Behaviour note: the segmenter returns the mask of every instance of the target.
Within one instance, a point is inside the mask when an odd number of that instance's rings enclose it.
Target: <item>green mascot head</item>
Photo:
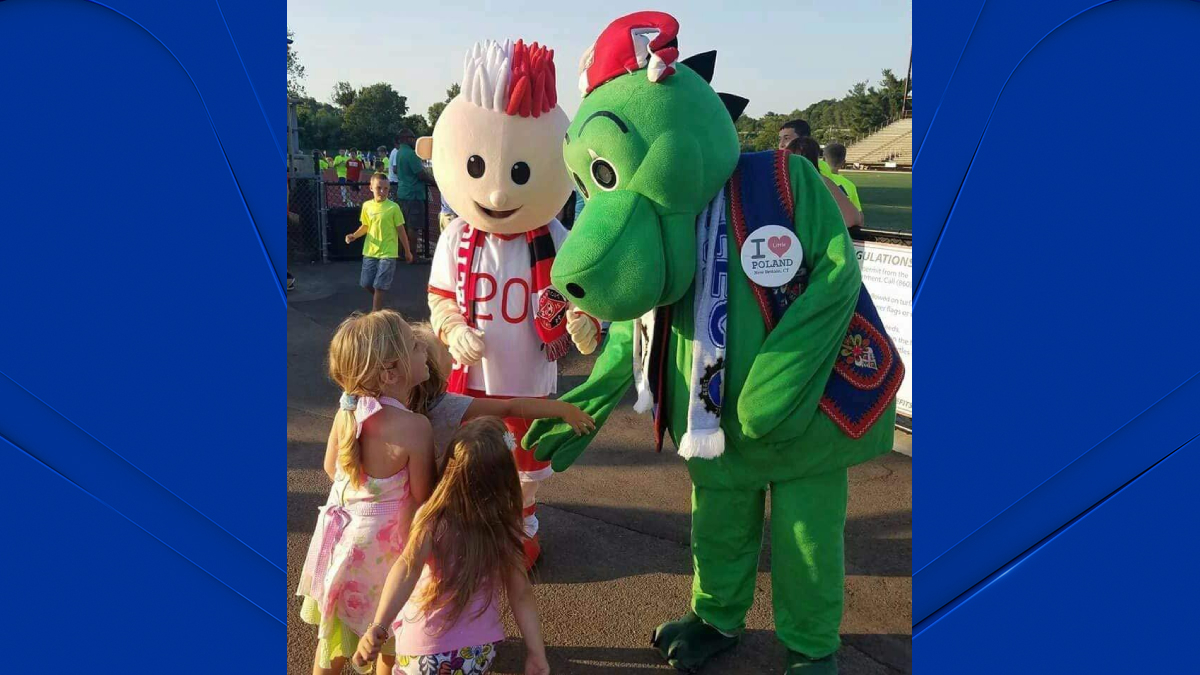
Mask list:
[[[628,320],[679,300],[690,287],[695,273],[695,220],[734,172],[740,152],[734,121],[747,104],[745,99],[715,92],[709,84],[715,62],[715,51],[678,61],[678,22],[667,13],[637,12],[613,22],[582,57],[580,83],[585,98],[564,139],[564,158],[586,205],[553,265],[552,282],[581,309],[604,320]]]

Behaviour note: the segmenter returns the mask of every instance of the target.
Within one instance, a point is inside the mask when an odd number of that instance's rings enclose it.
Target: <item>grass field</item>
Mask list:
[[[869,229],[908,232],[912,232],[912,173],[902,173],[852,171],[841,172],[856,185],[865,216],[865,227]]]

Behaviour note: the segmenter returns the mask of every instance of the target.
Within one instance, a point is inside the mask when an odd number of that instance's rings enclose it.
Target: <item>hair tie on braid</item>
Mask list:
[[[358,396],[351,394],[347,392],[343,392],[339,401],[340,409],[344,411],[352,412],[356,409],[358,401]]]

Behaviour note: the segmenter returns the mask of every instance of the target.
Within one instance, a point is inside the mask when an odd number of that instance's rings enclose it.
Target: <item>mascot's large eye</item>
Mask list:
[[[576,173],[572,172],[572,176],[578,188],[584,199],[588,199],[590,195],[585,185],[581,179]]]
[[[618,181],[618,177],[615,168],[606,160],[602,158],[597,158],[592,162],[591,167],[592,177],[600,188],[607,191],[614,189]]]
[[[467,171],[470,176],[474,178],[479,178],[483,176],[486,169],[484,159],[477,155],[472,155],[467,162]]]
[[[511,169],[511,177],[514,182],[519,185],[523,185],[527,183],[531,174],[529,166],[524,162],[516,162]]]

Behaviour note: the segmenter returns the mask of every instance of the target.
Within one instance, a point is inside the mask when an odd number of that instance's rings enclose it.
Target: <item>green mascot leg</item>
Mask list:
[[[765,504],[765,490],[741,491],[703,488],[696,485],[693,489],[692,527],[692,545],[694,568],[692,610],[706,622],[727,634],[739,633],[743,629],[745,617],[752,605],[760,550]]]
[[[840,646],[839,631],[843,608],[844,582],[844,532],[848,493],[847,470],[841,469],[827,473],[771,485],[771,505],[772,569],[779,572],[772,575],[774,615],[777,635],[790,651],[788,673],[820,674],[837,672],[834,654]]]
[[[692,544],[694,567],[692,610],[684,618],[663,624],[655,632],[651,642],[671,665],[683,671],[694,671],[715,655],[734,646],[744,626],[744,620],[753,600],[765,505],[765,490],[733,491],[693,487]]]

